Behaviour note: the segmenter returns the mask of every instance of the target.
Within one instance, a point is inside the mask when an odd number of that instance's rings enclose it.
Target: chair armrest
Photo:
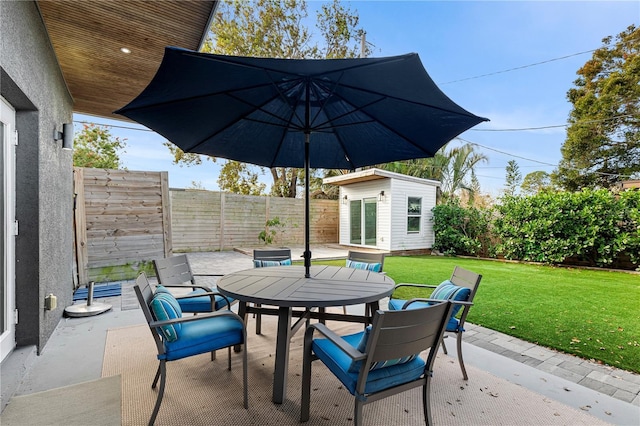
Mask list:
[[[222,297],[227,305],[227,309],[230,309],[231,303],[228,298],[224,295],[218,292],[210,291],[210,290],[203,293],[193,294],[174,296],[177,300],[181,300],[200,297],[204,296],[208,296],[211,298],[213,306],[215,306],[215,296],[219,296]]]
[[[323,324],[319,323],[315,323],[308,327],[306,333],[310,333],[312,334],[314,330],[316,330],[325,337],[333,343],[347,355],[355,361],[362,360],[366,358],[366,354],[359,351],[351,345],[345,341],[342,337],[338,335]]]
[[[244,324],[244,323],[240,316],[233,312],[228,310],[218,310],[218,311],[190,316],[178,318],[171,319],[162,321],[153,321],[149,323],[149,327],[158,328],[167,325],[187,322],[203,320],[215,317],[222,316],[230,316],[236,319]]]
[[[436,285],[421,284],[415,283],[399,283],[393,288],[396,289],[400,287],[408,287],[427,288],[435,288],[438,286]]]
[[[212,290],[210,286],[191,284],[159,284],[166,288],[189,288],[194,290],[197,289],[201,289],[205,291],[205,292],[209,292]]]
[[[193,273],[192,275],[195,277],[200,276],[205,277],[209,276],[216,277],[221,277],[225,275],[223,274],[199,274]]]
[[[402,307],[403,310],[407,308],[410,304],[417,302],[426,302],[437,303],[450,302],[453,304],[467,306],[472,306],[473,304],[472,302],[449,300],[436,299],[422,298],[413,298],[415,299],[408,300]]]
[[[434,285],[421,284],[413,283],[398,283],[394,288],[394,294],[397,289],[398,289],[402,287],[410,287],[428,289],[434,289],[438,286]],[[393,294],[390,297],[390,299],[394,299]]]

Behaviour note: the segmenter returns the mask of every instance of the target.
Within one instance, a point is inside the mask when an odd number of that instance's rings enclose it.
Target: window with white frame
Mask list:
[[[407,233],[411,234],[420,232],[422,212],[422,197],[408,197],[407,212]]]

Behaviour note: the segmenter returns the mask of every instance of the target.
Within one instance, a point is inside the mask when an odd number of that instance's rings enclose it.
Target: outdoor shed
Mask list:
[[[339,230],[339,243],[343,245],[372,248],[394,252],[423,251],[431,249],[434,243],[433,218],[432,210],[436,203],[437,190],[440,185],[438,181],[419,178],[373,168],[339,176],[323,179],[325,184],[340,185]]]

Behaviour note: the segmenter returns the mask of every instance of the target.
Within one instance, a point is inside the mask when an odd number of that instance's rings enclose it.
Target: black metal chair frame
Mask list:
[[[159,284],[168,288],[183,288],[200,289],[204,290],[211,299],[211,311],[215,311],[215,296],[220,296],[224,298],[229,305],[230,301],[225,296],[206,285],[199,285],[196,281],[196,277],[200,276],[205,277],[220,277],[224,274],[194,274],[190,265],[186,253],[165,258],[154,259],[153,264]],[[200,297],[206,294],[199,293],[198,295],[176,295],[177,300],[193,297]]]
[[[467,303],[460,303],[463,307],[459,320],[459,328],[463,328],[470,309],[482,278],[482,275],[476,273],[457,266],[456,265],[449,280],[457,286],[466,287],[470,289],[470,293]],[[463,332],[458,331],[452,332],[447,331],[447,333],[456,333],[457,356],[464,380],[469,380],[464,363],[462,352],[462,338]],[[428,291],[432,291],[437,285],[418,284],[410,283],[400,283],[396,285],[395,289],[403,287],[412,287],[423,288]],[[406,302],[403,309],[409,304],[421,300],[419,299],[413,299]],[[448,353],[443,338],[442,345],[444,353]],[[392,293],[391,299],[394,298]]]
[[[228,316],[234,317],[239,321],[244,324],[241,318],[236,314],[229,310],[229,306],[225,309],[221,309],[214,312],[162,321],[157,321],[154,317],[150,308],[150,304],[154,296],[154,290],[143,271],[138,277],[134,286],[135,292],[155,342],[159,357],[165,353],[165,349],[161,327],[170,324],[182,323],[192,321],[199,321],[209,319],[213,317]],[[155,389],[160,379],[160,385],[156,402],[151,417],[149,421],[149,425],[153,425],[158,414],[162,401],[165,389],[167,372],[166,367],[167,360],[161,358],[151,387]],[[244,398],[243,402],[244,408],[248,408],[247,360],[246,339],[246,327],[243,328],[245,350],[242,350]],[[228,370],[231,370],[231,344],[228,348]],[[211,352],[211,359],[215,359],[215,352]]]
[[[359,262],[372,263],[381,263],[381,273],[385,273],[383,270],[386,253],[382,252],[369,252],[353,251],[348,251],[347,260]],[[369,311],[367,305],[365,313],[368,316],[372,316],[373,313]],[[347,307],[343,305],[343,314],[347,315]]]
[[[310,414],[311,372],[312,361],[318,359],[312,350],[313,335],[316,331],[331,341],[341,350],[355,361],[362,361],[355,390],[354,421],[355,426],[361,426],[363,421],[363,405],[421,386],[423,390],[423,408],[426,425],[432,425],[432,419],[430,405],[430,385],[437,349],[442,339],[452,306],[449,301],[440,301],[428,307],[410,310],[388,311],[377,310],[374,314],[371,332],[364,353],[359,351],[324,325],[319,323],[310,325],[305,333],[304,344],[301,409],[300,422],[308,421]],[[399,358],[422,352],[427,351],[423,374],[417,379],[370,394],[364,393],[371,364],[375,362]]]
[[[285,260],[290,259],[292,260],[291,249],[253,249],[253,260],[276,261],[281,261]],[[261,329],[261,314],[257,312],[254,316],[256,320],[256,334],[262,334]],[[254,304],[257,308],[261,308],[261,304]]]

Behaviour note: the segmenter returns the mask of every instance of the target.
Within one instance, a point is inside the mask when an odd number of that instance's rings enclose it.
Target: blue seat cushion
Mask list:
[[[156,292],[150,303],[150,309],[157,321],[164,321],[183,317],[180,306],[174,296],[169,293],[160,291],[162,292]],[[161,332],[164,337],[166,342],[172,342],[177,340],[181,331],[181,324],[170,324],[160,327]]]
[[[204,296],[178,299],[178,300],[183,312],[196,313],[211,312],[211,299],[209,295],[202,295]],[[217,310],[227,306],[226,302],[222,296],[216,295],[215,298],[215,310]],[[205,293],[205,290],[196,288],[192,294]],[[228,302],[232,302],[231,298]]]
[[[457,286],[450,281],[446,280],[433,290],[429,298],[439,300],[467,301],[471,293],[469,288],[461,286]],[[455,317],[461,308],[461,305],[454,305],[449,319],[447,324],[446,331],[451,332],[460,332],[465,331],[459,325],[459,320]],[[403,305],[407,302],[407,300],[391,299],[388,305],[388,309],[393,310],[401,310]],[[416,302],[409,305],[408,309],[416,309],[431,305],[431,302]]]
[[[346,259],[346,267],[356,269],[368,270],[374,272],[382,272],[382,263],[371,263],[349,260],[351,259]]]
[[[286,259],[277,261],[265,260],[261,260],[255,259],[253,260],[254,264],[254,267],[257,268],[263,267],[280,266],[288,266],[292,265],[292,263],[291,259]]]
[[[179,339],[171,342],[165,342],[165,354],[158,355],[158,359],[165,359],[168,361],[180,359],[194,355],[205,353],[237,344],[244,344],[243,323],[236,318],[225,316],[217,317],[185,322],[180,325],[182,325]]]
[[[401,364],[412,361],[418,354],[415,354],[407,356],[383,361],[373,362],[370,367],[370,371],[391,366],[392,365]],[[362,336],[356,347],[357,350],[364,353],[366,349],[371,330],[371,326],[367,326],[362,334]],[[357,373],[360,369],[362,361],[352,361],[351,365],[349,368],[349,372]]]
[[[211,299],[209,295],[204,295],[200,297],[178,298],[177,299],[183,313],[202,313],[211,312]],[[215,310],[217,310],[227,306],[226,302],[222,296],[216,295],[215,298]],[[156,289],[156,293],[162,292],[171,293],[168,289],[160,285]],[[206,292],[205,290],[198,288],[193,290],[193,292],[189,295],[202,294]],[[230,304],[233,300],[229,299]]]
[[[420,357],[416,357],[409,362],[390,366],[370,371],[368,375],[367,382],[365,386],[365,394],[370,394],[418,379],[424,374],[425,361]],[[319,338],[313,340],[312,349],[315,354],[343,384],[354,396],[358,377],[358,372],[350,372],[349,370],[353,360],[334,344],[330,340]],[[363,332],[342,337],[355,348],[361,340]]]

